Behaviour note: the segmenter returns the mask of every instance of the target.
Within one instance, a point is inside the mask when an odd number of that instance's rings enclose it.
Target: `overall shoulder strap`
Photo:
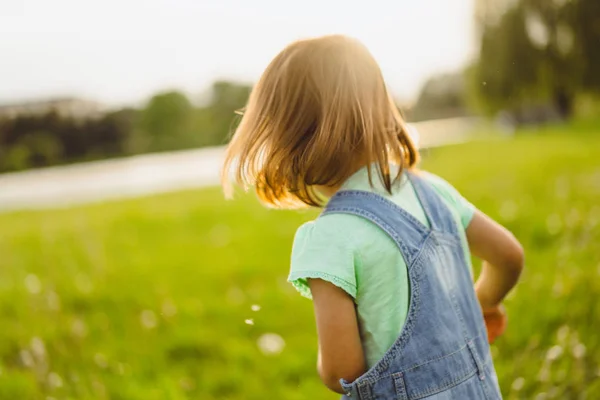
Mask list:
[[[338,213],[350,214],[362,217],[372,222],[386,232],[397,244],[407,265],[410,267],[420,249],[423,242],[430,234],[430,230],[409,213],[386,198],[372,192],[351,190],[339,192],[331,198],[321,216]]]
[[[456,224],[447,205],[444,202],[441,197],[430,184],[421,176],[414,172],[407,171],[407,175],[412,184],[429,222],[429,226],[434,230],[454,234],[458,233]]]

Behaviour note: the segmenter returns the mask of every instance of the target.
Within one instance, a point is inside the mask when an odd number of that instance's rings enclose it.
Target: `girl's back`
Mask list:
[[[402,255],[394,242],[383,230],[364,218],[347,214],[330,214],[322,217],[299,228],[294,242],[289,280],[304,296],[311,298],[307,278],[322,278],[334,283],[355,299],[367,364],[372,367],[391,346],[397,338],[405,322],[409,307],[410,287],[407,267]],[[427,219],[410,181],[405,179],[395,185],[392,195],[377,181],[370,185],[366,168],[362,168],[345,182],[340,190],[361,190],[379,194],[405,210],[423,224],[428,225]],[[457,192],[450,184],[433,174],[423,173],[423,178],[429,182],[447,205],[457,225],[466,228],[474,214],[474,207]],[[469,249],[464,230],[460,230],[461,244],[470,267]]]
[[[409,311],[404,326],[393,344],[367,372],[352,382],[342,379],[341,385],[348,396],[363,399],[418,399],[426,397],[433,399],[501,399],[483,318],[473,286],[472,276],[469,270],[463,245],[464,229],[457,223],[453,214],[429,182],[414,172],[408,172],[407,176],[424,211],[428,224],[423,224],[394,203],[380,195],[365,191],[339,191],[326,206],[324,214],[349,214],[363,218],[377,226],[391,238],[405,261],[410,283],[410,296]]]

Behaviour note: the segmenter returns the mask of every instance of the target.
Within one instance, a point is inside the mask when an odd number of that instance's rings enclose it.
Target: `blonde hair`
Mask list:
[[[392,192],[392,186],[401,176],[403,169],[413,167],[418,160],[418,151],[411,140],[401,115],[386,87],[380,68],[366,47],[354,39],[339,35],[334,35],[299,41],[290,44],[272,60],[251,93],[242,118],[227,149],[222,174],[222,183],[227,197],[232,196],[231,178],[246,189],[254,185],[260,200],[271,206],[282,208],[297,208],[301,206],[323,206],[324,200],[317,191],[316,186],[336,188],[361,167],[376,163],[379,177],[388,192]],[[390,177],[390,162],[400,165],[396,176]],[[372,175],[369,167],[369,179],[372,185]]]

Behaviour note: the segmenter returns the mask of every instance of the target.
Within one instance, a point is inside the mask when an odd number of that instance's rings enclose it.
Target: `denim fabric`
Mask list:
[[[449,399],[463,400],[476,399],[496,400],[502,398],[492,360],[482,313],[475,294],[472,279],[460,240],[458,228],[447,206],[427,182],[414,173],[407,172],[427,217],[430,227],[425,226],[397,205],[375,193],[359,191],[340,191],[330,201],[322,214],[347,213],[365,218],[378,226],[394,240],[408,267],[411,294],[408,317],[398,339],[376,364],[354,382],[340,381],[346,393],[343,399],[373,400],[378,399],[401,399],[405,400],[424,399],[436,400]]]

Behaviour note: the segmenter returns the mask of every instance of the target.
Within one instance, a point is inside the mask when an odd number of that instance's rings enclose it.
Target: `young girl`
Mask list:
[[[289,281],[304,295],[313,299],[319,340],[318,373],[329,389],[355,399],[501,399],[488,341],[502,333],[506,319],[500,302],[515,284],[523,266],[523,249],[509,232],[477,210],[450,185],[437,176],[415,169],[419,156],[386,86],[376,61],[360,42],[343,36],[328,36],[290,44],[271,62],[253,90],[239,126],[227,150],[222,179],[227,193],[231,194],[230,176],[245,187],[254,186],[262,202],[278,208],[305,206],[325,207],[319,218],[300,227],[294,241]],[[485,260],[482,272],[474,285],[471,271],[470,253]]]

